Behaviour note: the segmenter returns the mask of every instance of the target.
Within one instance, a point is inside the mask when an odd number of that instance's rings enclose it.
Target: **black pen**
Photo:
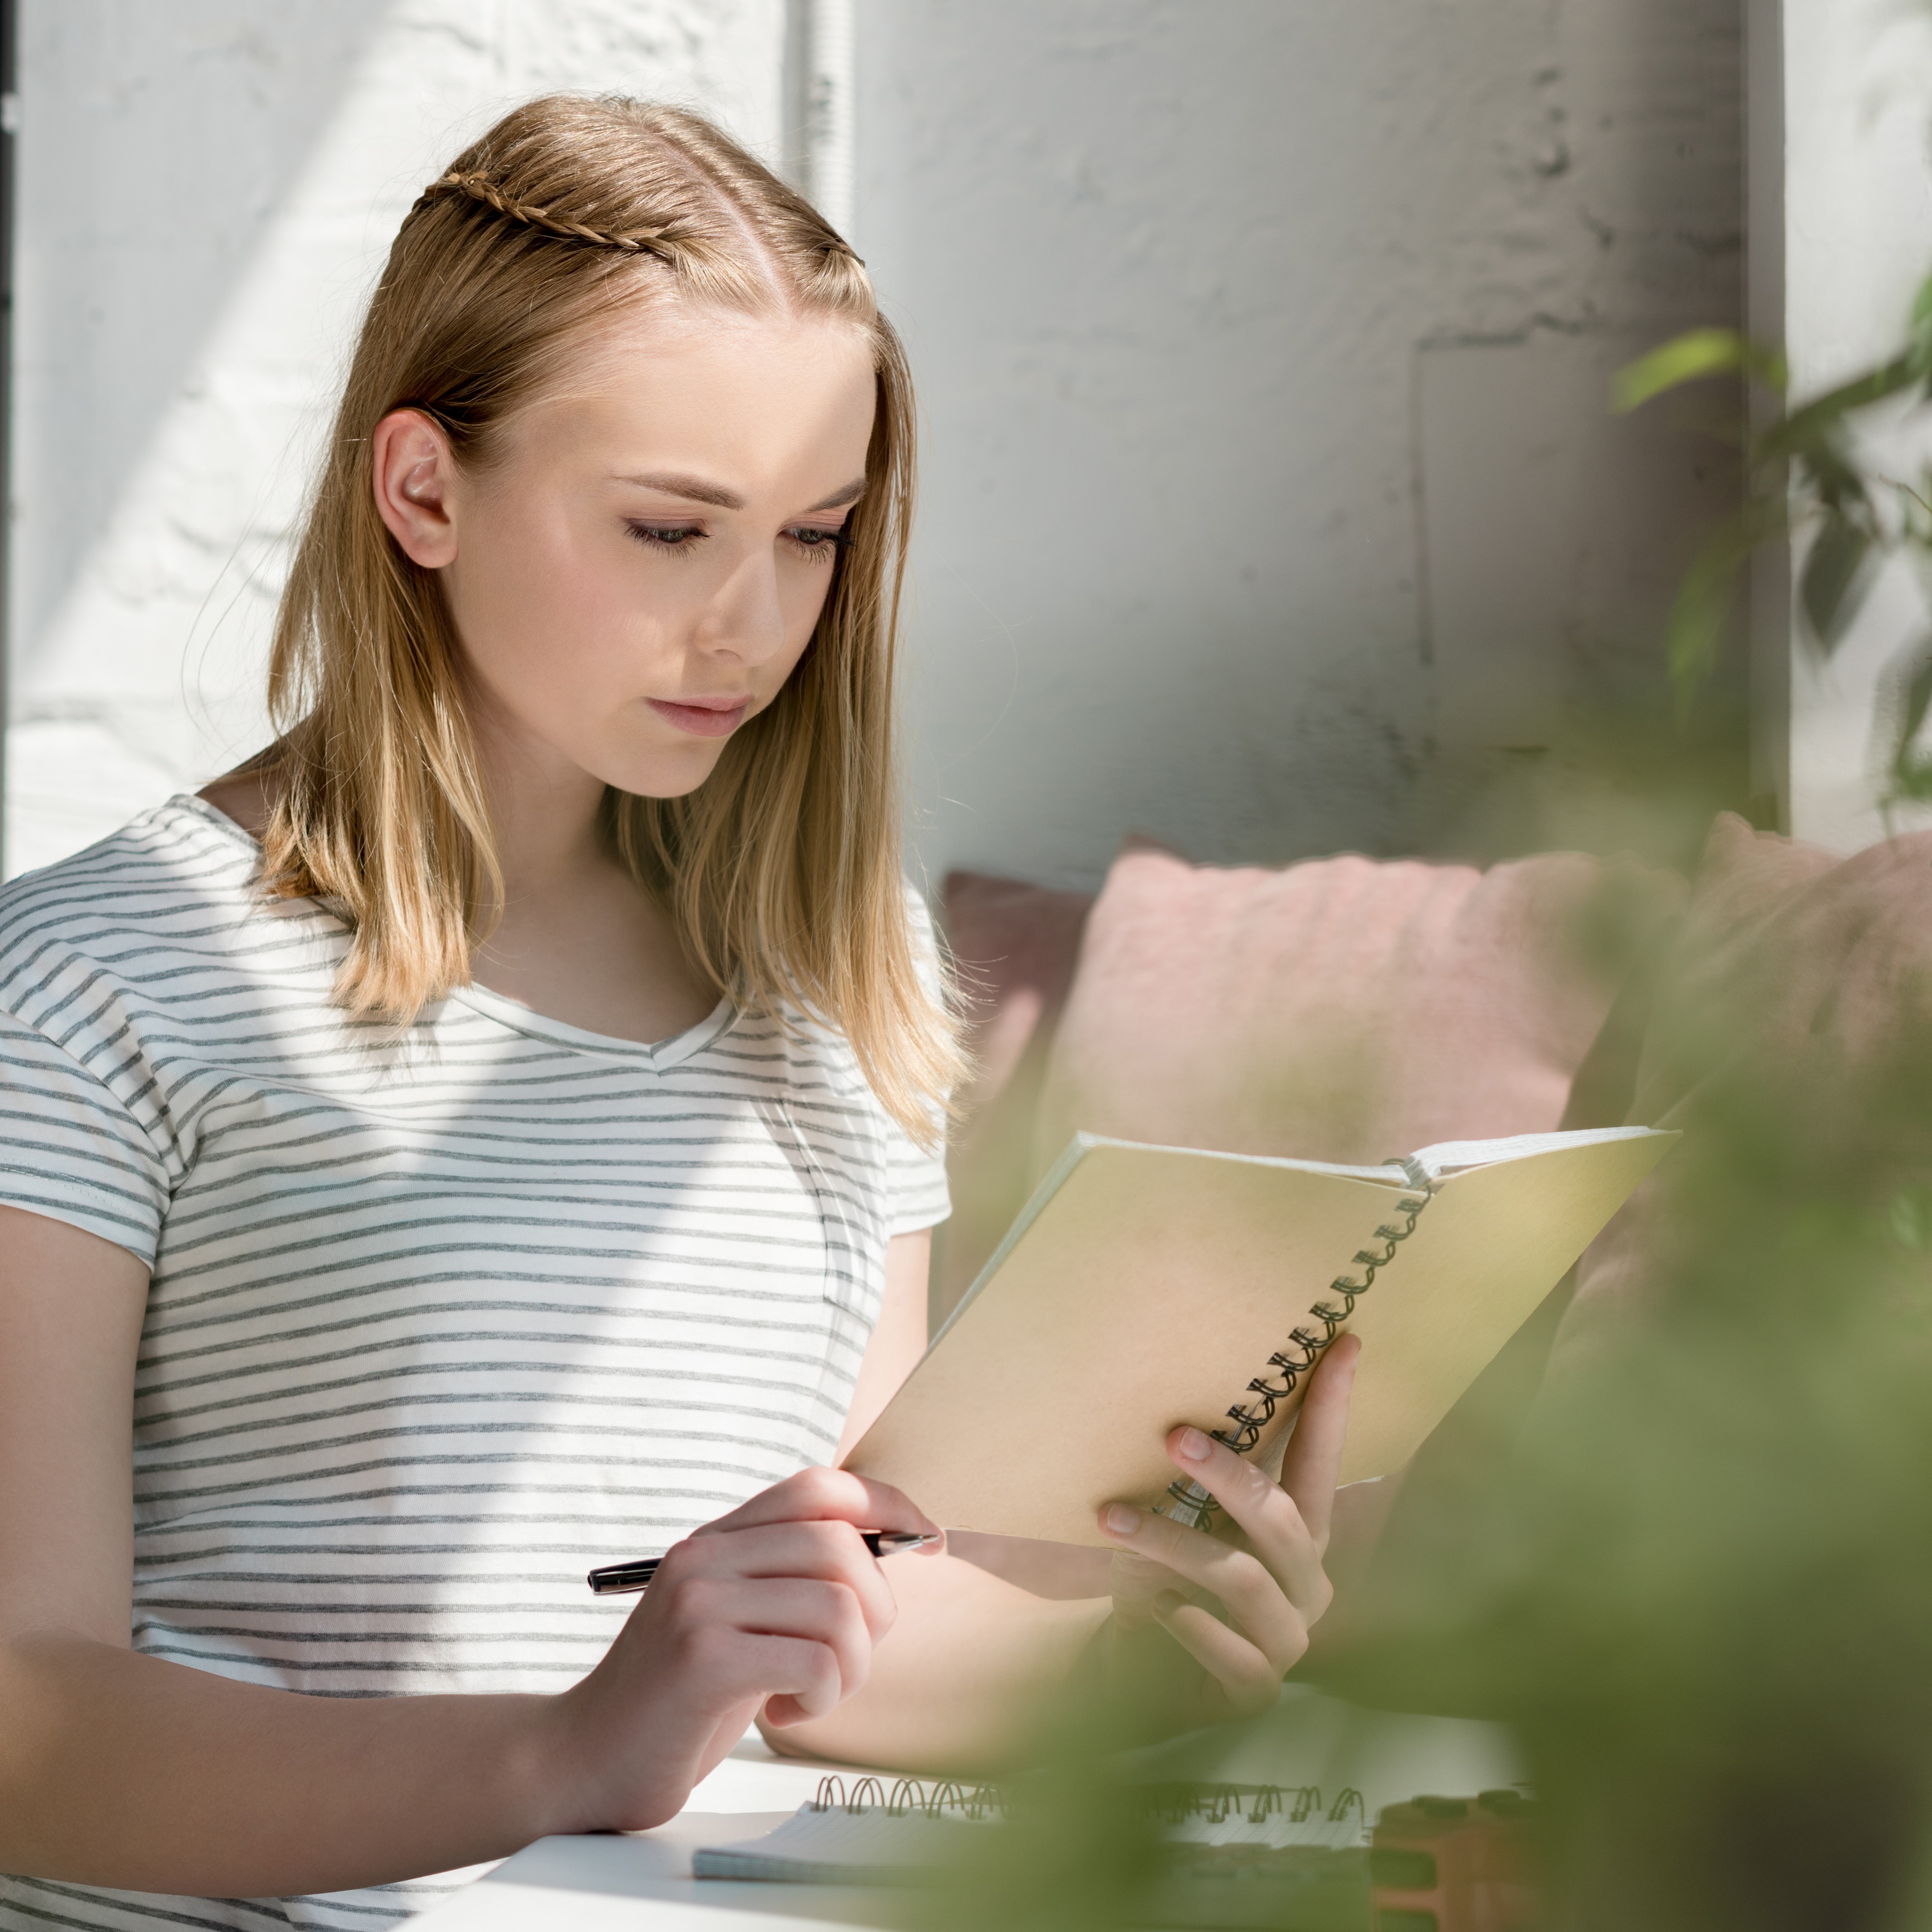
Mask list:
[[[653,1557],[595,1569],[588,1573],[587,1581],[592,1592],[600,1595],[641,1592],[648,1585],[663,1559]],[[862,1540],[873,1557],[882,1558],[909,1550],[930,1546],[942,1540],[942,1533],[863,1532]]]

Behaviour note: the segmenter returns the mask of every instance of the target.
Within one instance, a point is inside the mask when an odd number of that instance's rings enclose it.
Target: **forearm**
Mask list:
[[[1023,1758],[1110,1607],[1107,1599],[1053,1601],[1038,1598],[956,1558],[905,1556],[888,1566],[900,1613],[892,1630],[876,1646],[866,1686],[828,1716],[784,1730],[765,1730],[768,1741],[780,1750],[916,1772],[970,1773],[999,1768]]]
[[[231,1681],[83,1637],[46,1634],[0,1647],[0,1869],[136,1890],[230,1896],[270,1896],[387,1882],[506,1855],[548,1831],[577,1828],[556,1764],[551,1700],[533,1696],[460,1696],[344,1700],[305,1696]]]

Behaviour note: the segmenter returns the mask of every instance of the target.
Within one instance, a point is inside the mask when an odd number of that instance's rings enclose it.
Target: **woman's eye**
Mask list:
[[[822,528],[810,526],[794,526],[783,532],[800,550],[821,561],[829,561],[836,557],[847,536],[843,528]]]
[[[633,538],[646,546],[672,551],[693,550],[706,533],[701,527],[686,525],[652,526],[632,523],[627,526]]]

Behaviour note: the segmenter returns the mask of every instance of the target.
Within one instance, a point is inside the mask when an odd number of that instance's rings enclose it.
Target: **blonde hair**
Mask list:
[[[412,562],[376,509],[370,443],[377,422],[397,408],[417,410],[443,429],[460,464],[488,466],[508,416],[560,377],[588,322],[641,299],[672,298],[743,310],[796,310],[848,319],[871,344],[878,393],[864,496],[849,520],[849,541],[805,656],[777,699],[734,734],[712,776],[688,796],[661,800],[608,791],[605,826],[614,849],[672,914],[696,971],[744,1010],[781,1018],[801,1012],[843,1031],[883,1106],[920,1142],[931,1144],[960,1064],[956,1034],[939,993],[921,980],[900,867],[900,800],[894,745],[895,636],[913,488],[913,400],[903,353],[858,259],[811,206],[702,117],[666,106],[560,96],[537,99],[509,113],[431,184],[402,224],[366,316],[275,624],[269,691],[278,740],[254,766],[278,780],[265,835],[266,890],[329,902],[354,928],[335,991],[350,1012],[402,1025],[470,976],[472,951],[497,918],[503,885],[461,686],[460,650],[435,574]]]

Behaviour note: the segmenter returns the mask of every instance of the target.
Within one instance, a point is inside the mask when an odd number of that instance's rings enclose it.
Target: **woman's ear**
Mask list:
[[[426,416],[416,410],[397,410],[380,419],[372,436],[374,489],[379,514],[405,554],[424,568],[438,568],[455,560],[458,534],[449,500],[455,471],[453,457],[444,433]]]

